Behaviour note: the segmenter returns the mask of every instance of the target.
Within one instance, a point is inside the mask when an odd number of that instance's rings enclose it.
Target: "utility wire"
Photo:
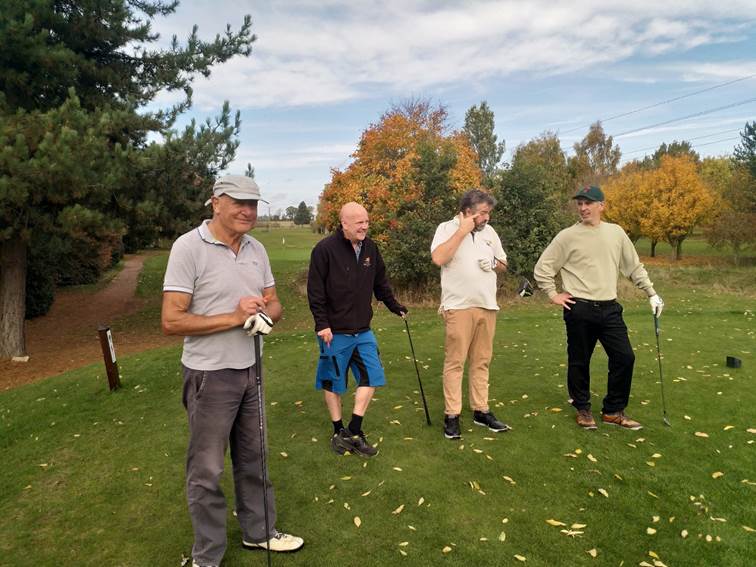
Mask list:
[[[730,129],[709,134],[690,138],[684,138],[679,141],[682,142],[690,142],[694,140],[702,139],[720,135],[727,133],[735,132],[740,130],[740,127],[735,129]],[[656,145],[632,150],[623,153],[623,155],[630,155],[653,149],[656,150],[660,145]]]
[[[602,124],[609,121],[624,117],[667,104],[723,87],[750,79],[756,77],[756,73],[750,75],[722,83],[683,95],[658,102],[653,104],[605,118],[599,120]],[[584,125],[561,132],[559,134],[566,134],[587,127]]]
[[[720,111],[740,106],[751,103],[756,102],[756,98],[752,98],[722,106],[704,110],[699,112],[665,121],[642,127],[633,129],[613,135],[615,139],[635,133],[681,121],[714,113]]]

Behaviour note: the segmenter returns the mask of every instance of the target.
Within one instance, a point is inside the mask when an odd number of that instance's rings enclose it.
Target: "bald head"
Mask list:
[[[339,216],[344,236],[354,244],[362,240],[366,237],[369,223],[367,211],[363,206],[355,202],[349,202],[342,206]]]

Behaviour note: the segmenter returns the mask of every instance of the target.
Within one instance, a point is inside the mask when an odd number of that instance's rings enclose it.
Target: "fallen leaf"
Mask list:
[[[285,452],[280,452],[280,454],[283,458],[287,458],[288,456],[289,455]]]
[[[580,531],[565,529],[561,530],[560,531],[560,532],[570,537],[575,537],[583,534],[584,532]]]
[[[391,513],[395,515],[396,515],[400,514],[403,510],[404,508],[404,504],[402,504]]]
[[[734,429],[734,426],[730,425],[728,425],[724,427],[723,430],[726,431],[733,429]]]
[[[365,492],[360,495],[364,497],[369,495],[372,491],[373,490],[369,490]]]
[[[402,469],[399,467],[393,467],[393,470],[400,472],[402,472]]]
[[[361,525],[361,520],[359,516],[355,516],[353,520],[355,526],[359,528]]]
[[[562,411],[562,408],[553,407],[549,409],[552,412],[557,413]]]
[[[546,523],[553,526],[566,526],[566,524],[562,522],[553,519],[550,519],[546,520]]]
[[[417,505],[420,506],[424,503],[425,500],[424,497],[421,497],[418,501]]]
[[[724,473],[720,471],[717,471],[713,473],[711,475],[713,479],[716,479],[721,477],[724,476]]]
[[[646,464],[651,467],[655,467],[656,465],[656,463],[652,461],[646,461]]]
[[[598,554],[597,550],[594,548],[589,550],[588,550],[585,552],[591,556],[591,557],[596,558]]]
[[[502,478],[511,484],[514,485],[516,484],[516,480],[515,482],[511,477],[504,475],[503,474]]]
[[[605,497],[608,498],[609,496],[608,492],[604,489],[599,487],[598,492],[601,494]]]
[[[399,553],[403,556],[407,556],[407,554],[404,550],[400,549],[399,548]]]
[[[407,541],[403,541],[405,542],[400,542],[398,545],[402,547],[405,546],[409,545],[409,542]]]
[[[749,428],[748,427],[747,432],[752,434],[756,434],[756,428]]]
[[[499,541],[504,542],[506,539],[506,533],[503,531],[499,534],[498,539]]]
[[[707,433],[703,432],[695,432],[695,436],[704,438],[708,438],[709,436]]]
[[[651,557],[656,559],[660,559],[659,555],[653,551],[649,551],[648,554]]]
[[[584,528],[587,526],[586,524],[574,523],[570,526],[572,530],[573,529],[579,530]]]
[[[652,522],[654,523],[658,523],[660,521],[660,517],[661,516],[656,515],[652,516]]]
[[[688,531],[684,529],[680,532],[680,534],[683,539],[688,537]]]
[[[519,561],[524,562],[526,561],[526,557],[523,556],[518,554],[515,554],[514,557],[515,558]]]
[[[750,532],[756,532],[756,529],[750,527],[746,525],[742,525],[742,527],[745,531]]]
[[[655,528],[649,527],[646,529],[646,533],[649,535],[654,535],[657,531]]]
[[[446,554],[452,551],[452,548],[448,546],[446,546],[442,549],[442,553]]]
[[[343,476],[345,477],[341,477],[340,480],[347,481],[351,480],[352,477],[350,476]]]
[[[659,453],[655,453],[650,457],[657,459],[662,457],[663,456]]]
[[[594,463],[598,461],[597,460],[593,455],[589,453],[587,456],[588,460],[589,460]]]

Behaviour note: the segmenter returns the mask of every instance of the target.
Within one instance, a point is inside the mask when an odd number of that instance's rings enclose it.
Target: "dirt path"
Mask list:
[[[177,344],[181,339],[163,336],[156,324],[144,329],[127,329],[119,327],[118,318],[136,313],[144,306],[144,301],[134,295],[137,283],[146,255],[127,255],[124,260],[124,267],[106,287],[92,295],[81,290],[63,289],[58,292],[49,314],[26,322],[26,345],[30,360],[25,363],[15,363],[8,361],[0,361],[0,390],[4,390],[103,360],[96,328],[102,323],[109,324],[113,330],[117,356],[169,344]]]

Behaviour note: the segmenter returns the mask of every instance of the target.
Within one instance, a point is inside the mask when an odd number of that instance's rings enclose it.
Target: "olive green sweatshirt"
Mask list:
[[[650,297],[656,294],[646,271],[632,243],[622,228],[618,225],[601,221],[597,227],[579,223],[563,230],[554,238],[541,255],[534,269],[534,277],[539,287],[551,298],[557,294],[555,276],[560,272],[564,291],[575,297],[600,301],[616,299],[618,275],[622,273]]]

